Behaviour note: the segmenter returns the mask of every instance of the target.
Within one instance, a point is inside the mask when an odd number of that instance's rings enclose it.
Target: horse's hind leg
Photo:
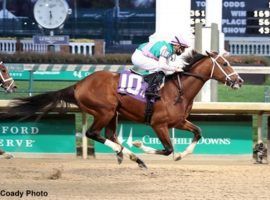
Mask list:
[[[194,135],[193,141],[192,142],[182,153],[176,154],[175,153],[174,160],[176,161],[181,159],[189,154],[192,154],[197,144],[201,137],[201,129],[197,126],[187,120],[185,120],[184,124],[182,124],[175,128],[179,129],[191,131]]]
[[[164,155],[168,156],[169,155],[173,152],[173,148],[169,135],[169,131],[166,125],[155,125],[157,126],[153,126],[153,128],[155,131],[159,139],[164,147],[164,149],[162,150],[158,150],[151,147],[146,146],[140,141],[135,141],[134,140],[133,145],[139,148],[145,152],[149,154],[155,154]]]
[[[143,161],[139,158],[136,155],[126,148],[108,139],[107,139],[100,135],[100,133],[103,127],[105,127],[110,121],[112,119],[107,116],[109,115],[102,114],[102,115],[94,117],[94,121],[91,127],[87,130],[86,135],[87,137],[103,144],[111,148],[116,152],[118,153],[122,151],[123,153],[128,155],[132,161],[134,161],[138,163],[139,167],[147,168]]]
[[[105,128],[105,135],[106,139],[108,139],[115,143],[119,144],[121,147],[122,148],[120,152],[116,152],[117,160],[119,164],[121,164],[123,160],[123,154],[122,150],[123,148],[121,144],[118,140],[116,132],[118,119],[117,113],[111,120],[107,126]]]

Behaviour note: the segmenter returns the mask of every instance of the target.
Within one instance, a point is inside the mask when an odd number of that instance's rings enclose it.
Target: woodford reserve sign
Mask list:
[[[64,154],[75,154],[76,150],[75,133],[75,115],[71,114],[66,115],[49,115],[37,121],[33,118],[23,121],[19,121],[15,119],[10,120],[1,120],[0,125],[0,148],[2,148],[7,152],[30,153],[38,153],[51,154],[55,153]]]

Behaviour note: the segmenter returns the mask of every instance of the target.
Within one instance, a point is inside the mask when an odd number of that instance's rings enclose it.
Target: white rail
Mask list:
[[[14,39],[2,39],[4,40],[0,40],[0,53],[5,53],[12,54],[16,53],[17,49],[17,47],[16,49],[17,42],[20,47],[20,50],[24,52],[29,52],[44,53],[48,52],[48,45],[42,44],[34,44],[33,40],[31,39],[23,39],[18,42]],[[69,50],[71,54],[93,55],[93,51],[95,44],[94,42],[70,42],[69,45]],[[60,45],[55,45],[56,50],[60,50]]]
[[[265,56],[269,56],[270,54],[270,38],[268,37],[227,37],[226,40],[228,41],[229,51],[232,55],[248,55]]]

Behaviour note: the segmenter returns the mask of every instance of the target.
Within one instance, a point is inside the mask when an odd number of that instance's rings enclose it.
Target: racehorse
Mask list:
[[[17,88],[13,79],[10,75],[8,71],[7,67],[4,66],[3,62],[0,62],[0,86],[8,93],[10,93],[15,92],[16,88]]]
[[[4,66],[3,62],[0,62],[0,84],[3,89],[8,93],[10,93],[14,92],[16,88],[17,88],[13,79],[10,75],[7,68]],[[12,158],[13,156],[9,154],[6,154],[1,148],[0,150],[0,156],[6,158]]]
[[[126,95],[120,94],[117,91],[120,74],[107,71],[98,71],[69,87],[57,91],[49,92],[26,98],[19,98],[12,103],[6,112],[6,116],[13,115],[18,115],[26,118],[31,116],[38,112],[47,113],[54,110],[57,106],[62,105],[63,110],[70,104],[74,104],[78,106],[80,110],[94,116],[93,123],[86,133],[87,137],[111,147],[117,154],[119,163],[123,160],[123,155],[127,155],[133,161],[137,162],[140,167],[146,167],[143,161],[128,149],[120,144],[117,139],[116,133],[118,118],[118,114],[132,121],[144,123],[144,119],[145,103]],[[161,99],[154,104],[153,113],[151,120],[150,125],[156,133],[164,148],[160,150],[145,146],[142,142],[134,142],[135,146],[140,148],[147,153],[165,155],[169,155],[174,151],[169,134],[169,129],[174,128],[191,131],[194,135],[193,141],[186,149],[183,153],[174,154],[174,160],[179,160],[188,154],[192,153],[197,143],[201,137],[201,129],[186,119],[190,113],[194,99],[206,81],[210,79],[214,79],[234,89],[238,89],[242,85],[243,81],[237,73],[233,69],[224,56],[214,52],[208,52],[204,55],[192,50],[184,58],[187,64],[182,72],[177,72],[167,77],[164,85],[160,92]],[[105,138],[100,133],[103,128],[105,128]]]

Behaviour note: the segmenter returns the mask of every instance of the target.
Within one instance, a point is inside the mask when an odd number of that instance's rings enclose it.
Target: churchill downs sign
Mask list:
[[[75,154],[75,115],[50,115],[45,117],[38,121],[33,118],[25,121],[18,121],[15,119],[9,120],[5,120],[0,122],[0,148],[2,148],[8,152],[33,153],[68,153]]]
[[[212,154],[216,155],[229,154],[252,154],[252,120],[250,116],[239,116],[229,115],[223,116],[219,115],[211,116],[199,115],[197,116],[192,116],[190,120],[202,129],[202,137],[197,146],[194,153],[197,154]],[[130,149],[135,153],[141,153],[143,152],[132,145],[132,141],[137,140],[143,141],[145,145],[150,146],[156,149],[162,149],[161,143],[152,129],[148,126],[141,124],[137,124],[127,121],[120,121],[118,128],[118,139],[122,144]],[[183,151],[192,141],[193,136],[191,132],[176,130],[171,130],[170,134],[176,151]],[[95,143],[95,149],[96,153],[112,153],[112,150],[101,144]]]

